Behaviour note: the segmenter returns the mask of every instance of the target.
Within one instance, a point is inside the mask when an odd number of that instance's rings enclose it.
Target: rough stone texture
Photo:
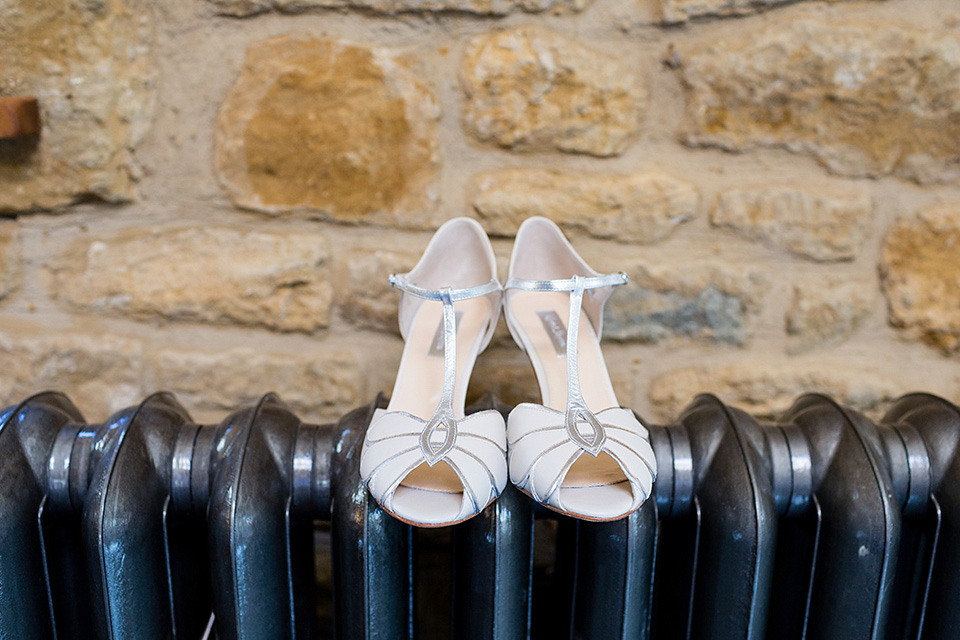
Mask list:
[[[695,338],[715,343],[743,345],[750,334],[749,319],[759,308],[761,294],[766,288],[765,278],[754,271],[707,265],[652,265],[638,264],[626,269],[631,281],[616,290],[607,303],[604,322],[604,337],[615,340],[655,343],[669,337]]]
[[[26,336],[4,333],[0,335],[0,406],[8,406],[42,390],[65,391],[89,421],[104,420],[115,411],[139,403],[143,398],[145,391],[142,384],[142,348],[138,342],[114,336],[68,335]]]
[[[227,412],[245,404],[255,403],[266,392],[275,391],[302,420],[332,420],[365,401],[363,383],[356,356],[341,349],[319,348],[307,353],[297,354],[272,353],[257,349],[236,348],[216,353],[167,349],[149,355],[148,368],[153,386],[175,392],[183,405],[193,412]]]
[[[699,194],[691,184],[657,172],[628,175],[584,175],[554,170],[528,170],[519,169],[493,171],[482,174],[475,179],[477,194],[472,203],[489,234],[513,236],[522,222],[531,215],[544,215],[566,228],[582,228],[595,237],[613,239],[623,242],[653,243],[668,236],[676,226],[695,217]]]
[[[954,353],[960,350],[960,250],[960,204],[949,204],[926,209],[915,216],[901,219],[892,227],[885,240],[880,268],[883,288],[888,304],[891,324],[900,328],[947,353]]]
[[[541,396],[540,389],[533,369],[528,357],[518,349],[511,339],[510,343],[487,350],[478,359],[470,380],[467,395],[467,405],[479,400],[485,393],[492,393],[510,408],[524,402],[540,402]],[[623,406],[630,406],[635,392],[635,383],[629,371],[626,372],[610,369],[611,381],[618,399]]]
[[[635,71],[635,66],[622,59],[587,48],[579,41],[538,26],[528,26],[500,31],[475,37],[467,45],[461,67],[461,79],[466,95],[463,111],[463,123],[468,132],[480,141],[489,141],[508,148],[553,148],[563,151],[609,156],[622,152],[637,133],[646,101],[646,91]]]
[[[608,371],[611,377],[611,383],[613,387],[620,406],[632,408],[634,406],[637,387],[633,372],[628,368],[623,369],[612,367],[608,363]]]
[[[592,0],[211,0],[221,14],[243,17],[271,11],[298,12],[316,8],[354,8],[381,13],[390,14],[418,11],[452,11],[484,15],[505,15],[514,11],[564,13],[582,11]]]
[[[399,292],[391,287],[386,279],[389,273],[404,273],[412,269],[419,258],[418,253],[377,249],[361,249],[349,252],[345,257],[343,284],[338,290],[338,305],[341,316],[359,328],[371,329],[399,334],[398,317]]]
[[[397,291],[386,286],[385,275],[411,267],[439,222],[457,215],[474,216],[492,232],[501,278],[506,275],[513,233],[522,217],[544,213],[558,220],[588,262],[603,272],[627,270],[632,284],[616,289],[609,301],[604,352],[618,399],[652,419],[674,420],[694,391],[715,391],[761,414],[786,406],[808,387],[869,400],[919,389],[957,400],[960,387],[960,267],[956,268],[960,205],[942,207],[939,223],[915,214],[933,203],[960,202],[960,5],[957,0],[833,1],[783,0],[791,6],[735,19],[720,15],[772,8],[778,0],[176,0],[0,0],[0,96],[38,95],[46,127],[36,146],[0,144],[0,397],[10,403],[46,387],[63,388],[93,420],[164,387],[173,388],[194,416],[210,424],[274,388],[308,419],[326,420],[391,388],[404,344],[397,335]],[[471,379],[470,398],[492,389],[511,403],[538,398],[535,376],[501,322]],[[647,398],[653,377],[689,367],[705,368],[678,380],[657,406]],[[242,21],[217,15],[217,9],[271,13]],[[663,27],[659,7],[670,7],[687,25]]]
[[[512,343],[487,350],[478,358],[468,388],[467,402],[472,403],[488,392],[492,392],[503,402],[510,406],[515,406],[523,402],[537,402],[540,398],[539,386],[529,360],[526,355],[519,351]]]
[[[21,273],[20,261],[19,225],[14,221],[0,221],[0,301],[4,300],[18,287]]]
[[[861,281],[832,279],[824,282],[814,282],[795,286],[792,302],[786,316],[787,333],[794,338],[788,349],[791,353],[800,353],[825,344],[834,344],[851,336],[869,315],[874,301],[875,283]]]
[[[90,196],[110,201],[124,201],[133,197],[133,185],[141,171],[132,152],[151,125],[156,71],[152,60],[152,3],[141,0],[115,0],[95,2],[38,2],[34,0],[3,0],[0,4],[0,95],[30,95],[40,98],[42,129],[40,137],[21,141],[0,141],[0,211],[54,208]]]
[[[825,22],[812,19],[787,18],[761,30],[748,29],[738,38],[725,37],[720,42],[684,56],[683,75],[689,89],[688,114],[691,126],[684,136],[689,143],[717,145],[728,150],[746,150],[756,146],[778,146],[815,155],[833,172],[853,176],[880,176],[892,174],[924,183],[960,178],[960,48],[955,35],[930,33],[887,24]]]
[[[108,314],[121,314],[140,319],[156,318],[261,326],[284,331],[310,331],[327,326],[332,295],[326,264],[328,252],[325,236],[313,233],[281,234],[210,227],[138,229],[112,236],[78,242],[69,254],[51,266],[53,296],[74,308]]]
[[[692,19],[713,16],[722,17],[741,16],[807,0],[660,0],[662,14],[664,23],[680,23]]]
[[[712,225],[730,229],[747,238],[762,241],[769,246],[820,261],[852,260],[856,257],[870,228],[873,215],[872,201],[867,194],[856,190],[850,193],[831,195],[783,187],[755,190],[732,190],[721,195],[711,214]]]
[[[883,403],[895,398],[905,390],[873,369],[855,368],[839,363],[794,363],[773,365],[768,359],[729,365],[688,367],[665,373],[654,379],[649,388],[649,398],[663,419],[674,419],[698,393],[713,393],[723,401],[759,417],[771,418],[787,409],[799,395],[809,392],[822,392],[832,396],[844,403],[864,411],[873,411]]]
[[[416,227],[430,226],[437,196],[435,181],[439,157],[436,124],[441,108],[430,89],[405,60],[389,49],[364,47],[331,40],[286,36],[257,43],[249,48],[243,70],[220,109],[217,126],[216,165],[222,182],[237,205],[274,214],[300,210],[331,220],[353,223],[370,222]]]

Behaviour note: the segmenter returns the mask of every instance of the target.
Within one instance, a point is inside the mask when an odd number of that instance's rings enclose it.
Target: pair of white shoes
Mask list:
[[[517,233],[506,287],[498,283],[493,249],[482,227],[469,217],[450,220],[438,229],[415,268],[407,274],[390,276],[390,283],[403,291],[399,309],[400,329],[406,343],[390,403],[373,414],[361,453],[360,474],[379,505],[399,519],[418,526],[441,526],[462,522],[483,510],[506,487],[507,475],[520,490],[551,509],[583,519],[602,521],[621,518],[637,510],[650,495],[656,474],[656,462],[647,431],[631,410],[619,407],[600,348],[603,307],[614,286],[627,282],[626,274],[600,275],[584,262],[553,222],[540,216],[526,220]],[[531,359],[541,391],[542,404],[522,403],[512,410],[506,424],[496,409],[464,416],[467,384],[477,356],[491,340],[502,306],[512,337]]]

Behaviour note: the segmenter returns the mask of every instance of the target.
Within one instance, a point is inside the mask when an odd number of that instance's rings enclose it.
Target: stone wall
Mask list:
[[[8,404],[49,386],[65,390],[91,419],[99,419],[157,389],[171,389],[200,421],[219,420],[228,410],[274,389],[306,418],[325,421],[391,387],[402,346],[396,327],[397,294],[386,286],[386,274],[411,267],[438,224],[455,215],[474,215],[492,234],[503,272],[518,222],[533,213],[551,216],[599,271],[625,270],[632,279],[608,304],[605,351],[620,400],[654,421],[674,418],[697,392],[712,392],[761,416],[778,412],[804,391],[825,391],[874,414],[900,393],[924,389],[960,401],[960,9],[953,0],[187,0],[44,1],[1,0],[0,95],[39,96],[44,124],[41,139],[0,143],[0,401]],[[527,360],[502,328],[475,370],[471,398],[490,388],[512,402],[538,397]]]

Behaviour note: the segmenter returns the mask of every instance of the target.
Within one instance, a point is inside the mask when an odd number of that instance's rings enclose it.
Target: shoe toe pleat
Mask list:
[[[497,479],[490,468],[474,455],[461,449],[455,449],[446,456],[445,460],[453,469],[460,479],[463,489],[460,519],[479,512],[493,499],[500,493],[502,486],[498,487]]]
[[[629,482],[634,493],[634,506],[638,506],[650,496],[654,477],[654,471],[651,467],[650,459],[645,456],[631,447],[626,445],[614,438],[608,438],[604,448],[605,452],[618,464]]]
[[[462,488],[459,494],[459,508],[454,514],[449,499],[454,496],[446,492],[439,492],[430,501],[437,508],[432,510],[421,500],[417,501],[394,499],[408,474],[427,462],[420,447],[420,436],[424,423],[413,416],[401,413],[384,414],[369,427],[361,455],[361,475],[371,493],[386,510],[407,521],[428,524],[440,524],[462,520],[481,510],[501,493],[507,481],[506,440],[504,420],[497,411],[474,413],[458,423],[458,434],[453,448],[438,464],[447,464],[459,478]],[[421,514],[417,509],[427,509]]]
[[[423,456],[418,445],[416,448],[398,453],[390,457],[373,469],[370,475],[366,478],[367,486],[378,502],[386,508],[390,510],[393,496],[396,489],[407,475],[423,463]]]
[[[556,498],[558,494],[557,488],[562,484],[566,473],[579,456],[584,453],[578,445],[565,438],[564,442],[553,448],[544,452],[535,462],[530,471],[530,480],[533,496],[540,501],[545,501],[549,498]]]

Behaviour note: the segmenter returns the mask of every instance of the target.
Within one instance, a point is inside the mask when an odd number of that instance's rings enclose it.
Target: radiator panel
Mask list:
[[[874,425],[822,396],[810,395],[800,399],[784,418],[797,424],[808,439],[813,463],[813,491],[819,505],[821,522],[814,565],[814,575],[806,627],[808,638],[883,638],[890,601],[893,572],[900,538],[901,519],[889,473],[880,456],[879,436]]]
[[[62,561],[63,544],[50,529],[50,509],[46,495],[46,467],[60,430],[83,420],[81,414],[64,395],[47,393],[35,396],[4,412],[0,420],[0,540],[0,615],[0,638],[54,638],[53,605],[45,559]],[[66,579],[57,581],[56,597],[72,587],[72,572],[66,571]],[[47,536],[41,536],[41,527],[47,529]],[[64,611],[65,622],[72,618]]]
[[[211,483],[211,507],[208,513],[210,547],[218,552],[213,571],[213,589],[218,605],[217,630],[223,636],[241,639],[270,637],[294,638],[295,624],[291,567],[291,523],[288,505],[290,498],[289,465],[299,420],[273,395],[264,398],[254,410],[231,421],[224,433],[224,448]]]
[[[919,434],[929,455],[930,480],[932,496],[919,517],[909,524],[913,544],[908,548],[912,562],[906,564],[919,575],[911,576],[909,569],[903,582],[913,587],[913,593],[904,593],[905,588],[895,594],[895,601],[914,604],[910,610],[897,617],[902,621],[892,637],[914,637],[951,638],[960,637],[960,607],[957,602],[960,591],[960,475],[960,458],[957,454],[960,443],[960,411],[951,403],[929,394],[911,394],[903,398],[886,413],[882,422],[894,425],[909,425]]]
[[[89,425],[63,395],[45,392],[0,415],[0,638],[200,638],[213,614],[216,638],[409,638],[413,636],[491,639],[517,638],[960,638],[960,412],[954,404],[927,394],[904,395],[878,424],[822,395],[803,396],[775,423],[761,422],[711,396],[698,397],[674,424],[649,426],[661,471],[652,497],[640,511],[621,521],[602,523],[577,521],[544,509],[512,487],[479,516],[438,535],[424,535],[384,513],[366,491],[359,477],[359,449],[374,409],[387,404],[381,396],[332,425],[306,425],[274,394],[233,413],[218,425],[197,425],[170,394],[157,394],[97,425]],[[318,586],[314,571],[316,522],[329,523],[331,583]],[[510,408],[487,396],[468,411]]]

